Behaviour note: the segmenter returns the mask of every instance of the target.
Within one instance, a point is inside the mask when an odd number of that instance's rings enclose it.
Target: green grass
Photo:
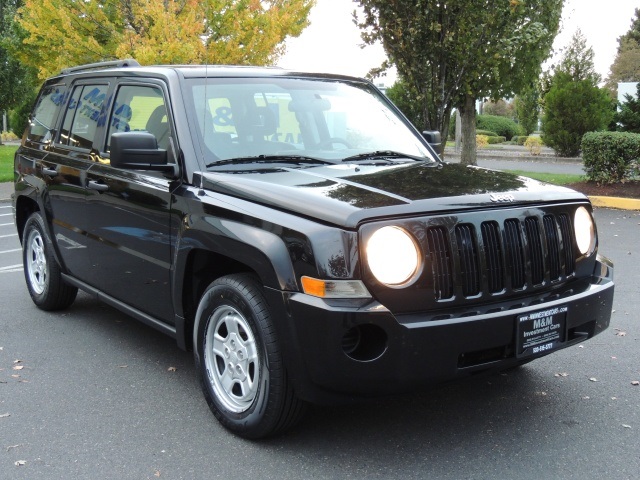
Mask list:
[[[508,170],[509,173],[529,177],[541,181],[557,185],[565,185],[580,182],[585,180],[584,175],[554,173],[536,172],[530,172],[518,170]]]
[[[13,182],[14,178],[14,169],[13,165],[14,159],[14,154],[18,147],[17,145],[0,145],[0,182]]]

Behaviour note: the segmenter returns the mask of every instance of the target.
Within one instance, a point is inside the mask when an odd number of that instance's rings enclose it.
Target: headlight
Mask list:
[[[588,255],[592,253],[595,247],[595,229],[592,217],[585,207],[579,207],[576,211],[574,217],[574,229],[577,245],[580,252],[584,255]]]
[[[369,268],[378,281],[387,285],[399,285],[405,283],[415,274],[419,267],[420,257],[416,244],[410,235],[401,228],[388,226],[379,229],[371,236],[366,246],[366,251]]]

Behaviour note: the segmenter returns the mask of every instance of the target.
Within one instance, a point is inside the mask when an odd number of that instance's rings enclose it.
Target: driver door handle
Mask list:
[[[95,181],[94,182],[93,180],[88,182],[88,188],[91,189],[98,191],[105,191],[109,190],[109,186],[106,184]]]
[[[42,167],[42,173],[50,177],[54,177],[58,175],[58,174],[57,170],[53,169],[45,168],[47,167]]]

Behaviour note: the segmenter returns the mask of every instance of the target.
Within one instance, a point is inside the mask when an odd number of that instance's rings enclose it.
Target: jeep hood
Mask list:
[[[368,220],[419,214],[441,214],[480,209],[536,205],[572,201],[585,201],[585,196],[567,188],[552,185],[504,172],[457,164],[435,164],[422,162],[380,165],[363,165],[347,164],[297,168],[260,166],[248,171],[244,169],[195,174],[194,182],[211,191],[221,193],[347,228],[355,228],[361,223]]]

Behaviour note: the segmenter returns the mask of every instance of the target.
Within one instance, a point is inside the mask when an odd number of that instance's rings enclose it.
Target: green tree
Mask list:
[[[516,96],[514,101],[517,119],[526,136],[537,130],[540,113],[539,91],[535,83],[520,91],[522,92]]]
[[[109,59],[133,57],[143,64],[171,63],[272,64],[283,51],[285,39],[289,36],[298,36],[308,24],[307,16],[315,0],[166,0],[160,1],[138,0],[24,0],[24,6],[18,10],[17,21],[27,34],[17,50],[17,55],[24,64],[38,68],[38,76],[42,79],[58,72],[64,67]]]
[[[22,4],[21,0],[0,0],[0,123],[2,115],[13,109],[17,108],[27,101],[31,101],[34,89],[34,79],[33,72],[19,63],[13,55],[10,46],[17,41],[17,32],[13,21],[16,11]]]
[[[513,102],[508,102],[503,99],[498,99],[497,101],[491,100],[487,102],[484,102],[482,109],[482,113],[488,115],[500,116],[505,117],[511,119],[515,119],[515,107]]]
[[[617,98],[617,84],[621,82],[636,82],[640,81],[640,9],[635,9],[635,19],[632,19],[632,24],[628,32],[618,38],[618,47],[616,56],[610,68],[610,72],[606,82],[606,87],[611,91],[614,98]]]
[[[386,90],[386,95],[403,113],[411,122],[416,128],[421,128],[427,123],[423,117],[423,111],[420,105],[415,100],[417,94],[411,88],[407,83],[400,79],[394,83],[394,85]]]
[[[461,111],[463,138],[462,163],[475,165],[475,98],[510,98],[539,75],[541,63],[548,55],[559,24],[563,0],[484,0],[479,2],[474,0],[422,0],[418,2],[411,0],[356,0],[363,8],[363,13],[355,19],[362,30],[362,37],[365,43],[382,42],[389,60],[370,74],[377,75],[391,64],[396,66],[400,76],[415,93],[415,102],[420,106],[425,124],[418,127],[440,130],[443,138],[447,137],[452,108],[456,107]]]
[[[561,57],[559,64],[554,67],[554,72],[562,72],[568,75],[574,80],[589,80],[592,84],[597,85],[601,79],[600,75],[596,72],[594,62],[595,54],[592,48],[588,45],[587,40],[580,29],[578,28],[574,33],[570,42],[564,51]]]
[[[625,95],[625,102],[619,102],[619,110],[616,115],[616,119],[618,126],[617,130],[625,132],[640,133],[640,83],[637,84],[637,93],[635,97],[628,94]]]
[[[579,30],[574,35],[570,44],[550,78],[550,87],[544,98],[544,114],[542,119],[543,141],[561,156],[575,157],[580,154],[582,137],[587,132],[605,130],[613,117],[612,102],[609,94],[603,89],[598,88],[599,76],[595,71],[593,60],[594,56],[593,49],[587,45],[586,39]]]
[[[545,97],[545,112],[542,119],[543,141],[561,156],[574,157],[580,154],[582,136],[588,132],[605,130],[612,118],[611,101],[609,94],[604,90],[597,87],[589,80],[573,80],[571,76],[563,72],[558,72],[555,77],[551,89]]]

